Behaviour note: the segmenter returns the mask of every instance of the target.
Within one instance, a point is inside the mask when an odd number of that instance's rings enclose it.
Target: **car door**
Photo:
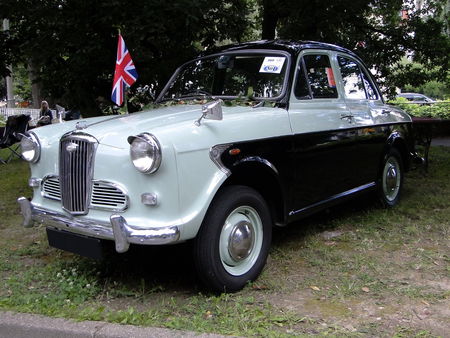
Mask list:
[[[381,156],[386,138],[387,127],[375,125],[373,116],[383,115],[388,113],[377,88],[374,84],[366,68],[355,58],[346,54],[339,53],[336,58],[339,70],[337,75],[341,84],[345,101],[350,113],[349,117],[352,121],[355,127],[355,139],[357,144],[354,148],[353,170],[354,172],[354,183],[355,187],[373,184],[375,182]]]
[[[289,215],[293,216],[314,208],[329,200],[336,198],[342,193],[353,187],[352,178],[352,164],[356,133],[350,112],[342,95],[340,87],[336,82],[335,77],[336,71],[335,52],[326,50],[306,50],[299,55],[297,62],[293,87],[289,104],[289,114],[293,135],[293,156],[295,164],[296,175],[293,200],[293,207]]]

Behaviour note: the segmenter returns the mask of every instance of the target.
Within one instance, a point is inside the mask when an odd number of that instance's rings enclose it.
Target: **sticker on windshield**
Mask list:
[[[265,57],[260,69],[259,73],[271,73],[280,74],[284,63],[285,61],[285,57]]]

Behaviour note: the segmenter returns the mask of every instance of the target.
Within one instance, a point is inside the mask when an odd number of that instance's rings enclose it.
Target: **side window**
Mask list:
[[[311,99],[310,89],[309,88],[308,83],[306,79],[305,66],[302,58],[299,63],[299,65],[297,73],[297,77],[294,90],[294,94],[296,98],[300,100]]]
[[[302,63],[304,66],[304,70],[303,74],[305,74],[310,88],[312,98],[337,98],[338,96],[333,70],[332,70],[329,58],[327,55],[316,55],[308,54],[303,57]],[[300,84],[298,80],[296,84]],[[303,76],[301,72],[298,73]]]
[[[367,95],[370,100],[377,100],[378,98],[377,91],[370,80],[369,79],[368,75],[364,72],[362,72],[362,74],[364,85],[366,89]]]
[[[344,57],[338,56],[338,62],[340,67],[343,84],[346,98],[355,99],[366,99],[366,94],[363,83],[360,69],[358,65],[352,60]]]

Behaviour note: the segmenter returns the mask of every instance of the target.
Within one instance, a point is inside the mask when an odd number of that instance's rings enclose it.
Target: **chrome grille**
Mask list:
[[[94,180],[92,186],[92,192],[90,198],[90,203],[89,208],[94,209],[99,209],[115,211],[123,211],[127,209],[129,205],[129,198],[124,188],[115,183],[99,180]],[[42,193],[44,197],[56,200],[61,200],[61,196],[60,185],[58,176],[47,176],[43,178],[42,187]]]
[[[64,209],[73,214],[87,214],[92,186],[93,166],[93,161],[96,147],[98,143],[96,139],[89,135],[83,134],[74,134],[62,138],[60,142],[60,155],[59,164],[62,205]]]
[[[59,177],[57,176],[45,176],[42,182],[42,192],[43,196],[49,198],[49,199],[60,200],[61,198],[61,193],[60,188]]]
[[[101,181],[93,181],[93,188],[91,200],[91,207],[95,208],[106,209],[110,210],[121,211],[125,210],[128,206],[128,197],[124,190],[116,184],[113,184],[109,182]]]

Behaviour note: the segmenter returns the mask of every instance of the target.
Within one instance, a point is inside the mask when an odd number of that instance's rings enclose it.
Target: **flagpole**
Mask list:
[[[127,87],[128,86],[124,85],[124,94],[123,92],[124,98],[124,106],[126,109],[126,114],[130,113],[128,112],[127,99]],[[122,29],[118,28],[118,35],[121,36],[121,30]]]
[[[128,110],[127,101],[127,88],[128,90],[127,86],[124,86],[124,103],[126,110],[126,114],[129,114]]]

